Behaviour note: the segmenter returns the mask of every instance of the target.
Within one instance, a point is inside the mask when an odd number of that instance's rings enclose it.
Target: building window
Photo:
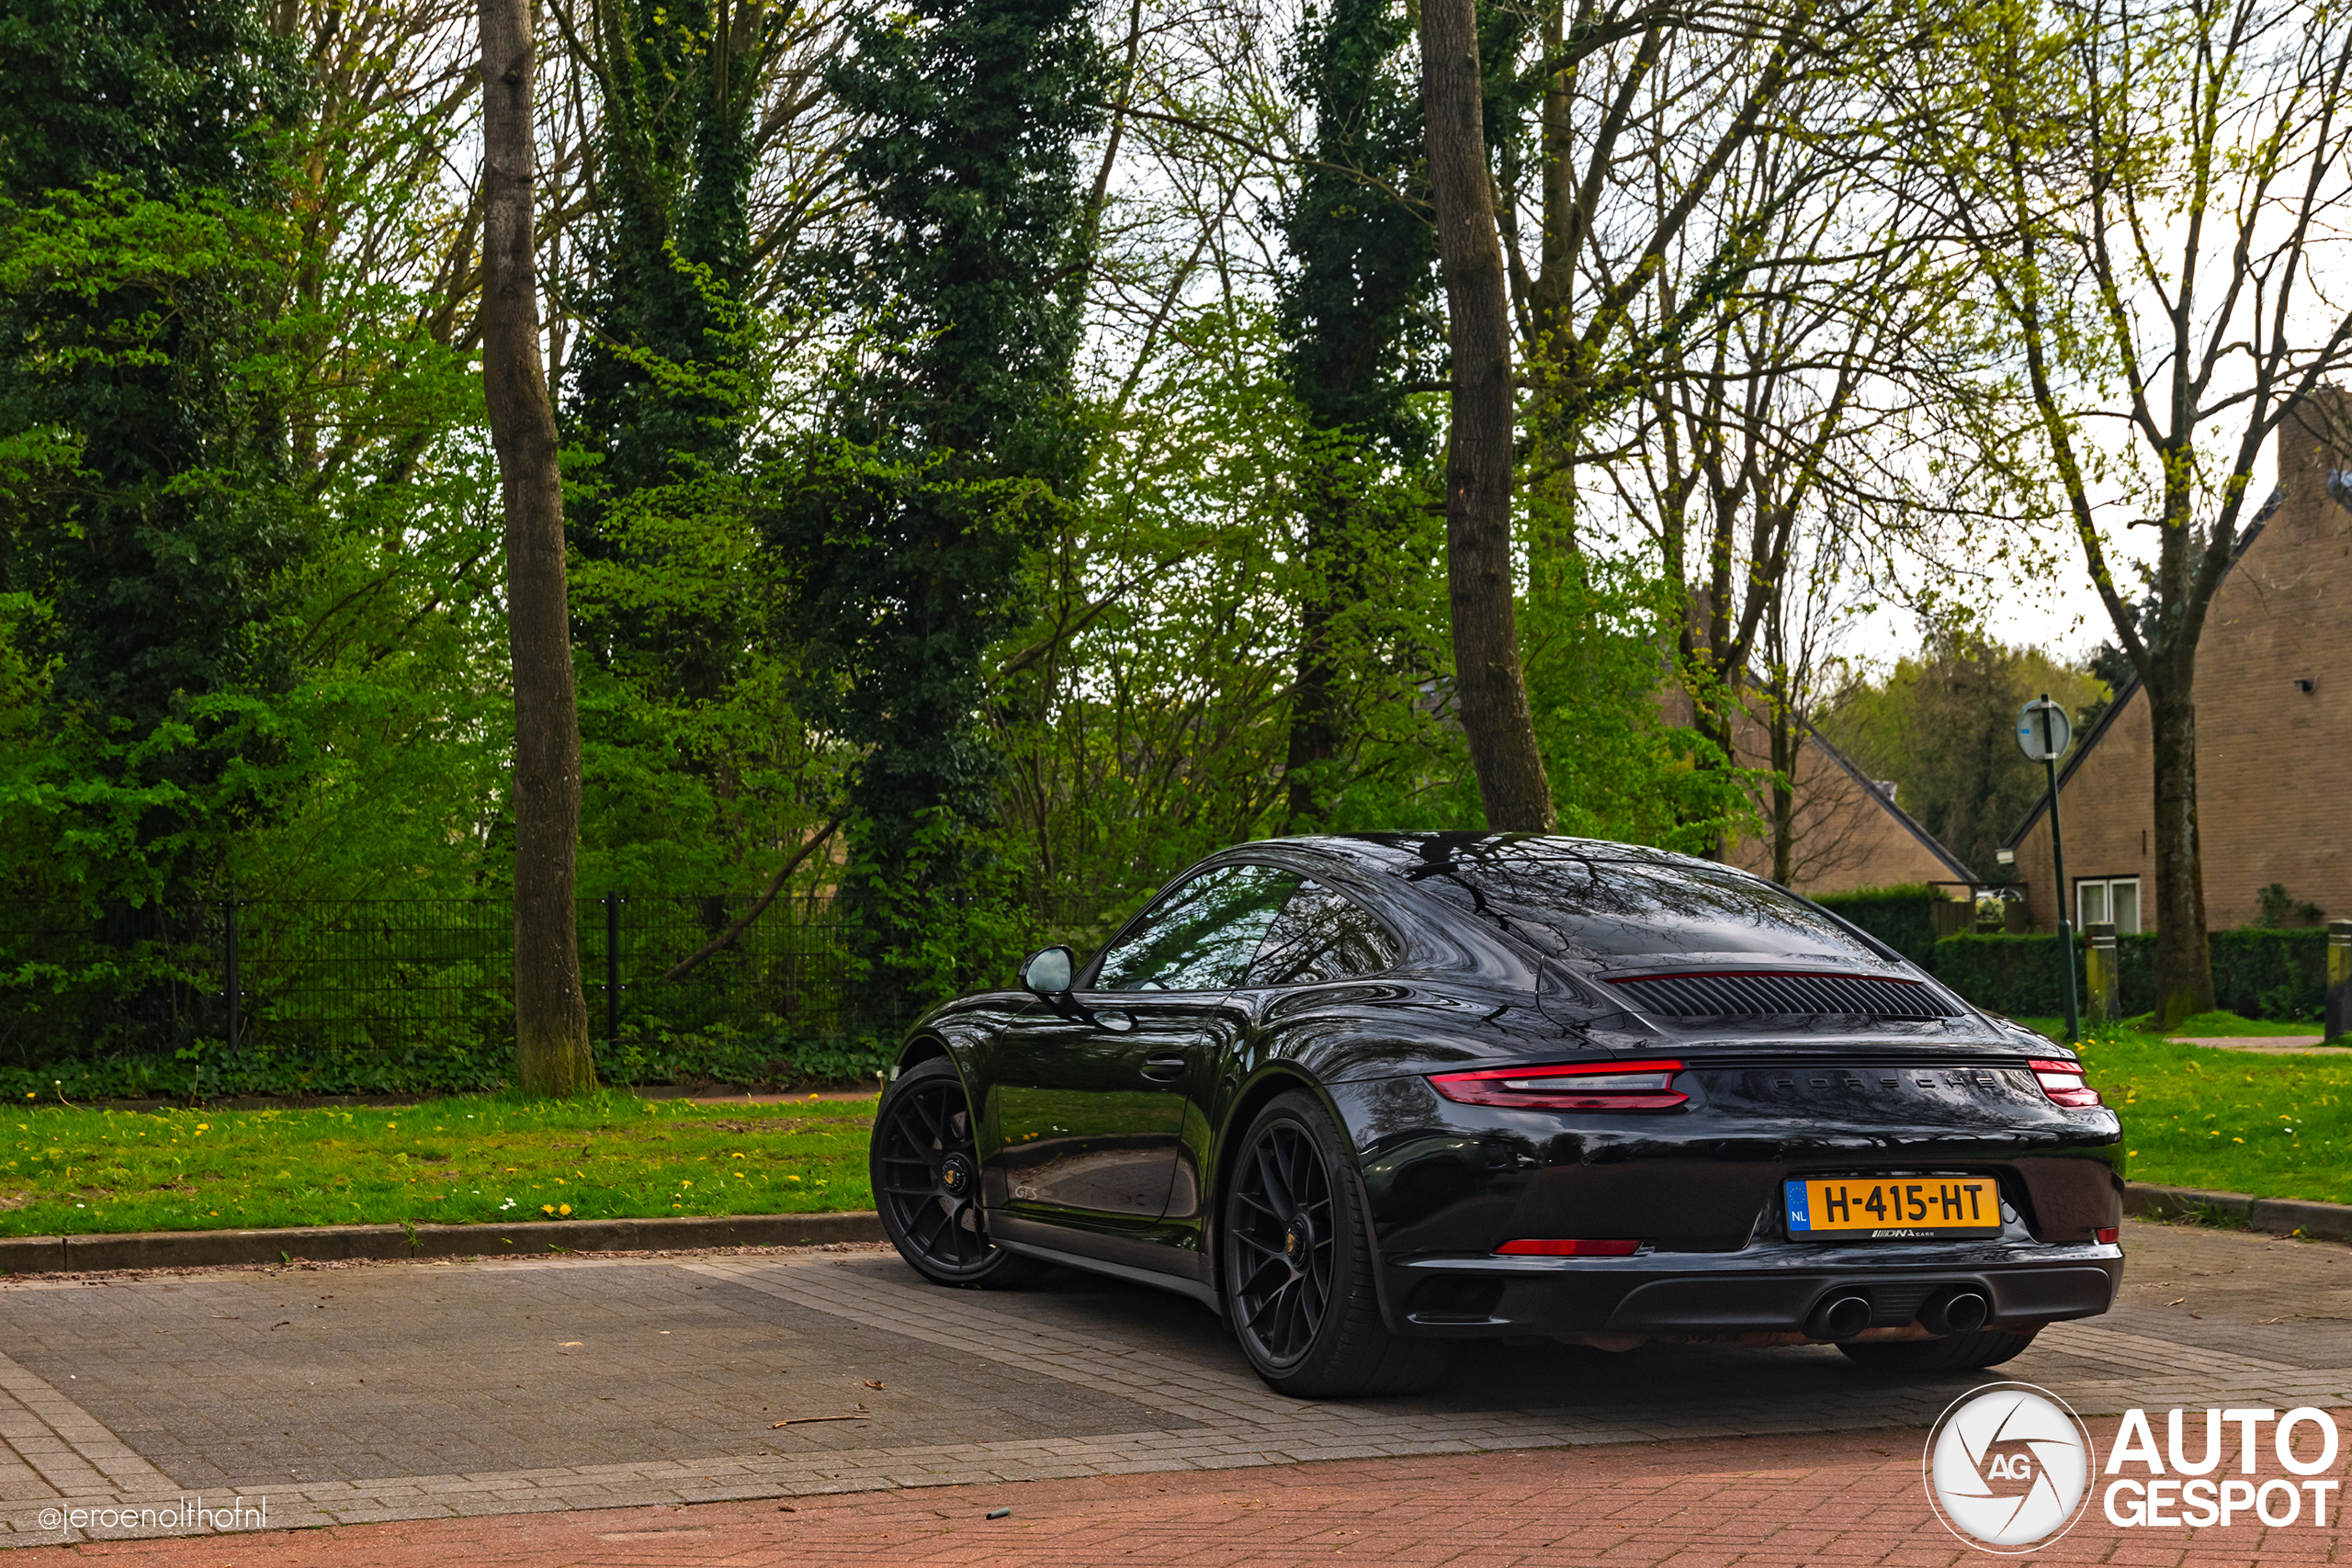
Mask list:
[[[2118,935],[2142,932],[2140,878],[2134,877],[2084,879],[2077,880],[2077,927],[2111,921]]]

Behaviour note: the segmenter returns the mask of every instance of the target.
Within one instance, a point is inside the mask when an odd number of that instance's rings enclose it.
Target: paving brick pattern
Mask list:
[[[1271,1467],[1209,1474],[1169,1472],[772,1501],[345,1526],[314,1532],[250,1536],[234,1542],[237,1568],[435,1568],[451,1562],[511,1568],[640,1568],[649,1563],[760,1568],[1005,1565],[1071,1568],[1132,1563],[1203,1568],[1293,1568],[1307,1562],[1408,1564],[1420,1568],[1954,1568],[2001,1562],[1962,1545],[1934,1519],[1920,1491],[1918,1434],[1879,1432],[1776,1438],[1722,1439]],[[2129,1568],[2222,1568],[2336,1562],[2346,1543],[2339,1527],[2267,1529],[2243,1519],[2225,1529],[2125,1531],[2093,1514],[2025,1561],[2049,1565],[2114,1564]],[[85,1545],[79,1558],[213,1568],[228,1542],[182,1540]],[[2103,1447],[2115,1424],[2092,1422]]]
[[[0,1368],[0,1539],[30,1544],[122,1531],[59,1529],[43,1512],[78,1506],[166,1507],[184,1491],[267,1499],[269,1525],[350,1524],[705,1504],[965,1487],[1102,1484],[1102,1478],[1376,1461],[1398,1474],[1430,1458],[1789,1436],[1756,1449],[1773,1468],[1790,1443],[1924,1425],[1976,1374],[1903,1382],[1861,1374],[1834,1351],[1650,1348],[1618,1356],[1549,1345],[1474,1347],[1442,1396],[1315,1404],[1278,1399],[1256,1382],[1208,1313],[1176,1297],[1071,1275],[1020,1294],[947,1292],[922,1285],[887,1253],[396,1264],[0,1285],[0,1341],[17,1359]],[[2089,1416],[2142,1404],[2352,1405],[2352,1251],[2332,1245],[2133,1224],[2132,1277],[2118,1312],[2091,1324],[2057,1326],[2002,1373],[2045,1384]],[[843,1413],[858,1421],[774,1422]]]

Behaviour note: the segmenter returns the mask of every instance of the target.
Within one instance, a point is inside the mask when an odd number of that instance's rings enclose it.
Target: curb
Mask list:
[[[699,1216],[488,1224],[364,1225],[98,1235],[56,1237],[0,1237],[0,1273],[11,1274],[230,1266],[303,1261],[535,1255],[578,1252],[678,1250],[734,1247],[793,1247],[886,1240],[874,1211],[827,1213]]]
[[[2258,1231],[2284,1235],[2298,1233],[2315,1239],[2352,1242],[2352,1206],[2299,1200],[2260,1198],[2247,1194],[2127,1182],[2123,1201],[2125,1213],[2153,1218],[2228,1218]]]

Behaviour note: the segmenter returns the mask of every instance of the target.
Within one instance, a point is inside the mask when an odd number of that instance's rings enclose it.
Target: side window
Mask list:
[[[1143,923],[1105,953],[1092,987],[1097,990],[1122,991],[1145,990],[1197,991],[1227,989],[1241,983],[1268,931],[1300,879],[1295,874],[1261,866],[1235,866],[1210,871],[1162,897],[1146,916]]]
[[[1247,982],[1254,987],[1308,984],[1375,973],[1394,965],[1397,955],[1392,937],[1372,916],[1342,896],[1311,881],[1303,882],[1268,930]]]

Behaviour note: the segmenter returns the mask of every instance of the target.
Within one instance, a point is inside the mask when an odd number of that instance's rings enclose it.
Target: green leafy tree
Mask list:
[[[1419,188],[1422,130],[1409,28],[1402,12],[1384,0],[1336,0],[1327,11],[1308,10],[1288,71],[1290,85],[1315,122],[1312,150],[1282,217],[1292,264],[1278,290],[1278,318],[1291,384],[1315,434],[1316,453],[1304,498],[1306,557],[1313,578],[1304,592],[1287,757],[1287,818],[1293,825],[1328,820],[1334,810],[1335,771],[1361,718],[1351,720],[1350,675],[1372,652],[1363,622],[1375,562],[1396,548],[1393,514],[1385,515],[1380,494],[1428,463],[1432,424],[1412,393],[1415,368],[1426,375],[1442,338],[1434,306],[1436,243]]]
[[[0,547],[0,584],[40,607],[15,623],[26,657],[49,676],[45,705],[62,746],[79,747],[77,789],[120,830],[70,837],[109,863],[68,873],[85,893],[143,902],[218,869],[217,817],[201,798],[228,785],[251,740],[200,711],[208,695],[285,690],[293,670],[283,612],[287,570],[302,551],[307,524],[288,481],[286,367],[272,341],[295,246],[275,212],[281,177],[272,134],[299,110],[303,85],[292,55],[243,0],[197,0],[197,4],[30,4],[0,21],[0,434],[17,492]]]
[[[670,568],[677,524],[741,506],[727,479],[734,471],[755,397],[747,378],[754,344],[745,318],[752,248],[749,200],[754,169],[752,126],[770,29],[765,7],[724,0],[592,0],[573,47],[599,96],[597,204],[583,238],[590,292],[582,303],[583,343],[571,362],[564,423],[567,445],[592,460],[580,468],[568,528],[585,562],[617,564],[657,578]],[[688,703],[713,700],[740,667],[748,628],[727,600],[621,592],[582,617],[583,640],[597,659]]]
[[[853,47],[827,73],[832,91],[867,124],[843,165],[869,216],[858,246],[874,338],[839,403],[833,434],[786,458],[769,533],[792,575],[786,612],[805,651],[804,710],[854,746],[852,864],[844,887],[867,963],[866,1016],[879,1021],[953,986],[977,959],[961,930],[989,872],[998,761],[980,721],[988,645],[1019,623],[1023,558],[1044,539],[1081,468],[1086,445],[1069,401],[1083,268],[1075,246],[1085,208],[1075,179],[1074,143],[1100,125],[1108,75],[1085,8],[1068,0],[919,0],[899,16],[853,19]]]

